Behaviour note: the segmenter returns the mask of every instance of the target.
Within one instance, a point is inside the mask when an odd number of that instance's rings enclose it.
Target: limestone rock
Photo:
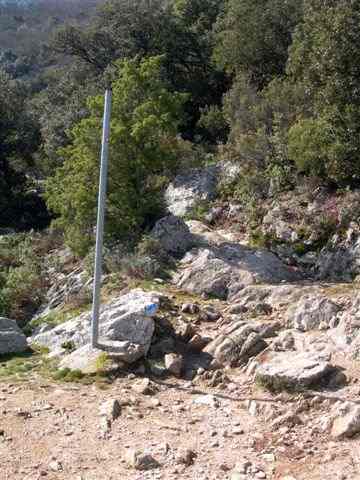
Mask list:
[[[140,471],[144,471],[154,469],[160,467],[160,463],[156,461],[152,455],[136,450],[129,450],[126,454],[126,461],[129,466],[135,469]]]
[[[173,215],[169,215],[159,220],[155,225],[151,233],[152,237],[158,240],[166,252],[173,255],[182,255],[194,246],[195,240],[188,227],[182,219]]]
[[[168,353],[170,354],[165,355],[165,366],[169,372],[178,377],[180,377],[181,374],[183,369],[183,358],[179,355],[172,353]]]
[[[334,420],[331,433],[332,437],[339,439],[344,438],[350,438],[359,433],[360,433],[360,407],[354,405],[349,410],[344,416],[340,416]]]
[[[179,452],[176,457],[176,462],[179,464],[185,464],[183,465],[189,466],[193,464],[195,459],[197,455],[193,450],[189,449],[184,449]]]
[[[192,208],[201,201],[212,201],[216,196],[216,191],[218,180],[219,167],[215,165],[203,168],[191,170],[189,173],[181,174],[177,176],[167,189],[165,193],[165,200],[169,211],[173,214],[179,216],[183,216],[191,212]]]
[[[328,334],[331,338],[332,343],[339,349],[347,353],[354,358],[358,358],[360,355],[360,295],[356,295],[353,299],[350,307],[343,312],[339,317],[339,324],[336,328],[328,332]]]
[[[189,340],[188,344],[189,348],[195,351],[201,351],[210,343],[212,339],[208,337],[204,337],[198,334],[196,334]]]
[[[345,240],[335,237],[329,246],[327,246],[321,251],[316,263],[316,269],[319,279],[324,279],[336,281],[352,281],[354,277],[360,274],[360,237],[358,234],[350,235],[348,231],[345,236]]]
[[[199,312],[199,305],[198,305],[194,303],[186,303],[182,305],[181,310],[182,313],[186,313],[194,315],[195,314]]]
[[[121,407],[119,401],[115,399],[110,399],[106,401],[105,401],[100,405],[99,410],[99,414],[100,416],[104,416],[112,421],[112,420],[116,420],[121,414]]]
[[[99,328],[100,343],[107,349],[117,354],[119,359],[127,363],[131,363],[145,355],[149,350],[155,327],[153,317],[156,313],[160,304],[161,294],[136,289],[103,306],[100,317]],[[67,352],[62,346],[71,342],[74,346],[75,350],[71,355],[73,360],[77,356],[76,351],[84,346],[82,351],[78,352],[78,357],[82,358],[91,352],[89,345],[90,341],[90,333],[91,313],[85,313],[50,330],[33,336],[32,341],[41,345],[48,347],[53,355],[60,355]]]
[[[16,321],[1,317],[0,318],[0,355],[5,355],[11,353],[20,353],[25,351],[29,348],[25,336],[17,324]]]
[[[183,259],[181,271],[175,275],[174,280],[178,287],[192,293],[209,295],[224,299],[229,298],[229,292],[243,288],[248,285],[260,282],[276,283],[284,281],[293,281],[299,279],[299,274],[286,266],[273,254],[264,250],[254,250],[236,243],[224,243],[218,246],[194,249],[187,253]]]
[[[258,366],[256,373],[256,379],[269,388],[276,390],[287,389],[299,389],[308,388],[314,385],[318,385],[322,381],[336,371],[335,367],[330,364],[329,360],[329,356],[323,355],[323,356],[308,352],[302,352],[295,354],[292,352],[281,352],[273,354],[269,360]]]
[[[289,324],[301,331],[307,331],[317,329],[323,326],[327,326],[329,328],[336,326],[337,315],[340,310],[339,306],[324,296],[318,295],[307,295],[300,299],[298,303],[289,307],[286,316]]]
[[[246,363],[252,356],[256,355],[266,348],[267,344],[253,326],[249,325],[244,322],[238,322],[227,329],[208,345],[205,349],[206,352],[213,356],[216,360],[222,364],[231,364],[235,363],[240,364]]]
[[[68,368],[71,370],[79,370],[86,374],[93,374],[103,369],[103,365],[99,365],[101,358],[104,354],[103,351],[92,347],[89,343],[66,355],[62,358],[59,365],[62,368]],[[128,361],[131,356],[131,345],[125,342],[124,343],[124,349],[122,354],[118,353],[119,356],[116,363],[109,360],[109,365],[106,367],[110,370],[124,366],[120,359],[126,358]],[[135,350],[134,357],[137,357],[136,347],[138,346],[132,345]]]
[[[144,395],[151,395],[155,393],[155,387],[152,383],[149,378],[144,378],[140,380],[139,380],[133,384],[131,388],[136,392],[136,393]]]

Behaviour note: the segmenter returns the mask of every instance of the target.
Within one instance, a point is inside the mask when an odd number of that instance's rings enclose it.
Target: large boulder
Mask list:
[[[330,364],[330,355],[322,355],[312,352],[302,352],[298,353],[290,352],[278,352],[273,354],[271,358],[259,365],[256,371],[256,379],[262,384],[273,390],[299,390],[316,386],[336,371],[335,367]]]
[[[174,280],[178,287],[195,294],[206,294],[223,299],[230,299],[229,292],[236,293],[247,285],[258,283],[279,283],[283,281],[294,281],[300,278],[298,273],[292,270],[284,264],[272,253],[264,250],[254,250],[237,243],[224,243],[218,246],[194,249],[187,253],[182,261],[182,269],[175,275]]]
[[[153,292],[146,292],[136,289],[110,303],[103,306],[100,317],[99,328],[100,345],[104,344],[104,348],[117,353],[123,362],[132,363],[148,353],[155,327],[153,317],[156,313],[160,304],[161,295]],[[85,313],[52,329],[41,332],[32,337],[33,341],[41,345],[48,347],[53,355],[65,354],[70,349],[76,350],[90,343],[90,335],[91,313]]]
[[[301,331],[305,332],[310,330],[331,328],[336,326],[337,318],[340,308],[336,303],[321,295],[312,295],[310,294],[303,297],[294,305],[290,306],[286,314],[289,325]]]
[[[200,201],[211,201],[216,197],[216,193],[219,176],[219,166],[213,165],[199,169],[194,169],[187,173],[178,175],[171,184],[170,184],[165,193],[165,200],[169,211],[176,216],[184,216],[189,213]]]
[[[0,318],[0,355],[4,355],[12,353],[20,353],[25,351],[29,348],[25,336],[17,324],[16,321],[1,317]]]
[[[182,255],[194,246],[195,240],[184,220],[173,215],[169,215],[159,220],[155,225],[151,233],[152,237],[159,241],[161,245],[167,253],[174,255]]]

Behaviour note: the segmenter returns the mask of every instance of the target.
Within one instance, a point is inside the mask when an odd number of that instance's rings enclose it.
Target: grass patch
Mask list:
[[[58,311],[54,311],[45,316],[36,318],[29,322],[24,329],[25,333],[29,335],[33,332],[35,328],[45,325],[49,325],[54,327],[74,318],[85,312],[90,310],[91,306],[89,303],[80,307],[68,309],[63,309]]]
[[[37,375],[41,375],[45,378],[50,378],[53,372],[56,368],[56,360],[48,358],[46,349],[40,349],[36,346],[32,346],[32,350],[22,353],[3,356],[0,357],[0,380],[19,381],[29,381]]]

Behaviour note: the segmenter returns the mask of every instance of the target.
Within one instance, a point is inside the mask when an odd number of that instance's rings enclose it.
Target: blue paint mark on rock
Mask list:
[[[152,303],[145,306],[145,314],[149,316],[151,316],[155,315],[158,309],[158,304],[154,303]]]

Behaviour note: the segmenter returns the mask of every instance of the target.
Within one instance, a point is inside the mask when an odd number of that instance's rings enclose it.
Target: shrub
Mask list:
[[[138,238],[142,230],[153,223],[163,211],[162,193],[168,173],[174,170],[181,141],[177,137],[178,128],[182,115],[182,106],[188,95],[168,91],[161,76],[161,56],[138,61],[134,60],[117,63],[116,70],[116,79],[113,84],[113,100],[110,141],[109,183],[108,189],[106,235],[109,240]],[[64,164],[47,182],[46,197],[49,208],[58,216],[56,224],[64,230],[66,241],[78,255],[85,255],[93,243],[96,214],[99,155],[103,106],[103,98],[99,97],[90,98],[88,103],[90,116],[79,123],[72,131],[72,144],[63,150]]]
[[[0,242],[0,257],[1,261],[0,274],[0,315],[9,317],[16,320],[22,325],[32,316],[40,305],[43,298],[43,294],[46,283],[42,270],[42,260],[35,252],[36,237],[27,236],[24,234],[19,235],[12,235],[2,238]]]

